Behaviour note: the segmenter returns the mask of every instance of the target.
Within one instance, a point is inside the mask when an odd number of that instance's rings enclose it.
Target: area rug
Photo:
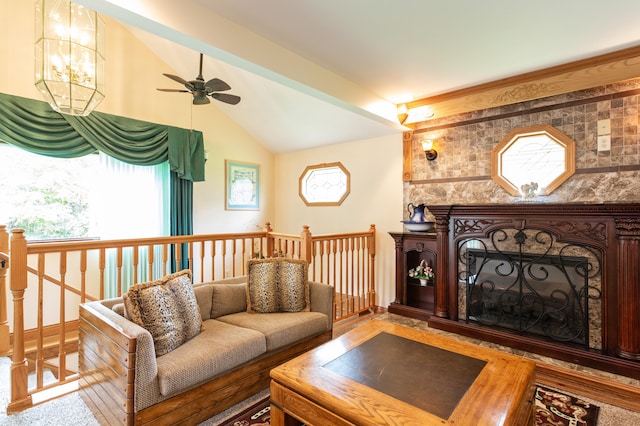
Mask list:
[[[599,407],[575,397],[539,385],[535,391],[536,426],[597,426]],[[223,422],[220,426],[270,426],[269,396],[242,411],[242,412]]]
[[[597,422],[599,407],[581,399],[542,386],[538,386],[535,393],[536,415],[536,425],[544,426],[549,425],[590,426],[595,426]]]
[[[269,396],[267,396],[241,412],[234,416],[230,419],[223,422],[220,426],[270,426],[270,415]]]

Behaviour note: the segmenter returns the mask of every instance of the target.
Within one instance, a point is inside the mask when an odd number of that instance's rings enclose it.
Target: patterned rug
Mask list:
[[[535,391],[536,417],[535,426],[597,426],[599,407],[577,398],[539,385]],[[266,397],[221,424],[221,426],[270,426],[269,398]]]
[[[223,422],[220,426],[270,426],[270,417],[269,396],[267,396],[230,419]]]
[[[596,426],[597,422],[599,407],[580,399],[542,386],[538,386],[535,393],[536,413],[536,425],[547,426],[545,425]]]

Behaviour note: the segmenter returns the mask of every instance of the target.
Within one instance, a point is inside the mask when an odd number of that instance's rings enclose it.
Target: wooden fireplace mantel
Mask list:
[[[448,272],[437,274],[435,288],[434,314],[429,320],[430,326],[558,358],[640,379],[640,203],[565,204],[529,203],[512,204],[431,205],[427,208],[436,218],[437,270]],[[458,320],[458,306],[457,247],[459,242],[469,238],[483,238],[496,229],[522,229],[526,227],[543,230],[552,234],[559,241],[587,246],[600,253],[602,261],[602,351],[590,351],[567,347],[551,342],[539,341],[534,338],[489,329],[483,326]]]

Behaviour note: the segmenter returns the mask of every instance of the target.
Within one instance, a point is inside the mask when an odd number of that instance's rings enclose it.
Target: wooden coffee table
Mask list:
[[[308,425],[498,425],[523,425],[532,424],[534,416],[535,363],[513,355],[379,320],[372,320],[340,337],[283,364],[271,370],[271,425],[294,425],[302,422]]]

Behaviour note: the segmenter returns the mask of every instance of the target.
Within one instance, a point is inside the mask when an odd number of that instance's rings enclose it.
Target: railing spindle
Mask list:
[[[38,305],[36,346],[37,350],[35,363],[36,371],[36,387],[40,389],[43,385],[43,373],[44,369],[43,366],[44,362],[43,345],[44,316],[44,286],[45,264],[45,256],[42,252],[38,257],[37,276],[38,280]]]
[[[7,300],[7,286],[6,282],[7,271],[9,267],[9,235],[6,228],[6,225],[0,225],[0,353],[8,353],[10,346],[10,341],[9,326],[7,314],[8,303]]]
[[[65,346],[66,340],[65,336],[66,334],[66,314],[65,310],[66,304],[66,286],[67,264],[67,251],[62,251],[60,259],[60,290],[59,335],[59,355],[58,357],[59,361],[58,376],[60,381],[64,380],[66,376],[66,350]]]

